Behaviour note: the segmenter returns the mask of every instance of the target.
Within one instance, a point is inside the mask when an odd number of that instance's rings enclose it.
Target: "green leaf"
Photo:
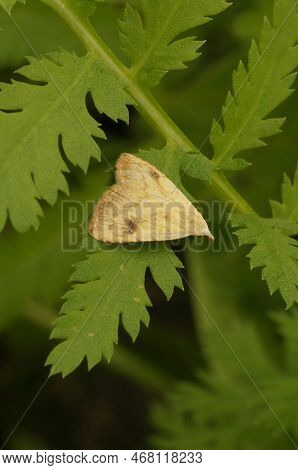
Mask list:
[[[252,269],[258,267],[263,267],[262,278],[267,282],[271,294],[279,290],[286,303],[288,308],[298,301],[298,271],[297,267],[298,253],[298,241],[294,238],[298,233],[298,214],[297,210],[298,182],[298,172],[297,170],[292,184],[290,180],[285,174],[282,190],[282,195],[283,199],[282,203],[271,201],[273,216],[271,219],[264,219],[255,215],[233,215],[231,220],[233,226],[238,228],[236,235],[238,236],[240,245],[249,244],[255,245],[248,255],[250,259]]]
[[[193,307],[200,320],[201,345],[208,365],[208,372],[200,370],[193,381],[178,382],[167,392],[162,402],[154,405],[152,412],[152,419],[155,432],[150,443],[152,448],[183,449],[251,449],[292,448],[298,432],[297,413],[293,409],[293,402],[298,390],[298,380],[293,369],[289,368],[290,363],[288,355],[282,366],[268,354],[268,342],[266,346],[258,328],[245,318],[242,311],[238,312],[239,304],[235,297],[227,296],[227,302],[222,303],[218,297],[218,278],[203,282],[201,267],[195,269],[199,274],[189,278],[195,292],[200,292],[206,285],[210,291],[204,303],[209,314],[206,319],[200,304],[194,299]],[[287,348],[297,340],[297,313],[289,317],[283,312],[276,312],[274,317],[287,324],[287,328],[280,328],[282,336],[282,344]],[[282,352],[280,337],[274,344],[275,350]],[[290,360],[297,366],[297,341],[294,355]],[[227,426],[226,422],[232,422],[233,426]],[[268,322],[266,337],[268,341]],[[202,265],[203,258],[198,258]]]
[[[75,370],[86,356],[89,370],[94,366],[104,357],[110,362],[113,352],[114,344],[118,343],[118,331],[121,313],[122,324],[133,340],[138,336],[141,321],[147,326],[149,322],[149,317],[146,307],[152,305],[144,286],[146,271],[148,267],[156,281],[169,300],[172,295],[175,286],[182,288],[182,281],[176,269],[182,267],[181,263],[171,251],[161,247],[156,251],[150,251],[148,246],[139,249],[131,250],[117,246],[113,249],[98,245],[98,252],[89,256],[87,260],[78,264],[72,279],[76,283],[73,288],[66,296],[66,301],[62,309],[62,314],[56,323],[51,337],[65,340],[52,351],[47,360],[47,365],[51,365],[51,375],[61,372],[64,376]]]
[[[239,376],[230,382],[225,379],[215,372],[214,376],[200,376],[196,382],[177,383],[172,390],[167,393],[165,403],[156,405],[152,413],[152,421],[156,431],[151,443],[151,448],[164,449],[234,449],[292,449],[298,433],[297,421],[298,417],[296,407],[292,407],[298,392],[298,378],[277,372],[274,377],[267,377],[267,370],[263,368],[263,378],[257,382],[259,394],[247,377],[244,383],[237,383]],[[254,380],[254,364],[249,360],[245,361]],[[241,371],[240,377],[246,374]],[[226,425],[233,422],[231,426]]]
[[[208,373],[200,371],[196,375],[196,380],[189,382],[178,382],[166,395],[164,402],[153,407],[152,420],[156,431],[152,441],[152,448],[183,449],[245,449],[249,448],[260,449],[276,445],[276,438],[281,446],[287,448],[292,445],[283,435],[283,429],[271,413],[258,390],[265,396],[267,402],[274,410],[282,422],[288,429],[292,429],[293,423],[298,432],[296,416],[289,414],[292,402],[288,398],[298,391],[298,378],[292,378],[281,372],[268,355],[257,330],[250,323],[237,320],[238,313],[230,309],[228,316],[224,317],[226,321],[219,322],[221,331],[235,354],[233,354],[214,326],[206,329],[202,334],[204,348],[211,363]],[[227,426],[226,422],[232,422],[233,426]],[[238,363],[238,357],[245,369]],[[220,312],[215,313],[220,319]],[[254,388],[253,382],[259,389]],[[246,374],[246,370],[252,379]],[[274,432],[275,438],[271,437]]]
[[[298,301],[298,271],[297,267],[298,253],[298,242],[293,238],[298,232],[298,224],[291,223],[280,219],[263,219],[257,216],[251,215],[234,215],[232,218],[232,226],[239,228],[236,232],[240,245],[249,244],[255,245],[248,255],[252,269],[259,267],[263,268],[262,273],[262,279],[266,281],[271,295],[278,290],[279,290],[288,308]]]
[[[222,274],[229,269],[236,270],[235,279],[242,274],[237,269],[239,260],[229,257],[228,265],[220,254],[192,253],[187,257],[193,314],[199,323],[200,350],[204,353],[205,360],[204,364],[191,381],[177,382],[153,408],[152,419],[155,432],[149,444],[151,448],[172,449],[257,449],[292,448],[293,444],[288,435],[296,441],[298,436],[297,413],[293,409],[293,402],[298,391],[297,366],[297,311],[291,315],[281,311],[275,312],[274,319],[287,327],[280,328],[280,336],[276,337],[276,330],[264,315],[262,321],[249,302],[243,303],[243,295],[251,290],[246,286],[232,295],[228,290],[232,278],[222,279]],[[291,361],[297,368],[291,369],[288,355],[284,356],[284,348],[288,349],[290,343],[296,349],[292,351]],[[227,427],[227,422],[234,424]]]
[[[233,77],[233,93],[229,93],[223,110],[223,126],[218,122],[214,121],[211,129],[210,140],[214,149],[214,163],[219,170],[240,170],[249,164],[241,158],[234,159],[240,152],[249,149],[264,146],[264,139],[280,132],[285,119],[277,118],[268,118],[269,114],[292,93],[292,86],[297,75],[293,72],[298,64],[298,49],[296,45],[298,38],[298,9],[296,0],[276,0],[272,23],[265,17],[258,46],[254,40],[249,53],[248,69],[241,61]]]
[[[297,167],[294,179],[293,184],[288,176],[284,174],[284,181],[282,187],[282,203],[275,201],[271,201],[272,210],[273,216],[277,218],[286,219],[293,222],[298,222],[298,169],[298,165]]]
[[[170,70],[185,69],[184,63],[196,59],[199,55],[197,51],[205,43],[193,37],[185,37],[177,39],[180,35],[191,29],[203,24],[210,20],[209,16],[215,15],[223,11],[229,4],[224,0],[174,0],[155,0],[151,2],[144,0],[130,0],[125,9],[124,20],[120,22],[123,49],[131,61],[131,74],[137,77],[145,84],[149,86],[157,85],[162,77]]]
[[[56,311],[57,307],[57,300],[64,294],[71,271],[71,266],[82,258],[82,250],[62,250],[62,237],[68,237],[69,221],[69,213],[65,208],[65,199],[60,199],[53,210],[49,208],[45,211],[45,219],[38,231],[22,234],[12,231],[2,236],[0,247],[0,288],[1,294],[0,317],[0,331],[8,327],[21,317],[28,312],[31,304],[41,304]],[[93,174],[89,171],[88,176],[84,176],[79,188],[73,187],[70,196],[70,201],[76,201],[76,205],[80,203],[85,204],[86,200],[94,200],[98,195],[99,191],[104,191],[107,181],[107,174],[103,172]],[[80,223],[84,222],[84,213],[78,210],[77,228],[80,232]],[[46,284],[41,273],[46,273],[47,280]],[[78,249],[82,241],[78,240]]]
[[[90,92],[98,110],[115,120],[120,119],[127,122],[129,117],[127,105],[132,102],[119,81],[106,66],[100,64],[99,59],[90,53],[80,58],[73,54],[61,52],[40,59],[29,58],[30,64],[17,71],[30,82],[14,81],[10,84],[2,84],[0,96],[0,125],[4,133],[0,153],[1,174],[0,201],[0,230],[2,229],[9,214],[13,226],[19,231],[24,232],[31,226],[38,227],[38,218],[42,213],[38,199],[44,199],[51,204],[55,204],[58,189],[67,193],[68,189],[63,173],[69,170],[60,155],[59,140],[61,135],[61,144],[68,160],[86,171],[91,157],[100,158],[99,148],[92,137],[105,138],[104,132],[98,127],[98,123],[90,116],[85,103],[87,93]]]
[[[0,0],[0,5],[7,13],[11,14],[11,11],[12,9],[18,1],[19,2],[25,4],[25,1],[27,0]]]
[[[213,162],[200,153],[187,153],[189,154],[184,153],[181,161],[181,165],[182,175],[187,175],[193,178],[209,182],[211,182],[211,176],[214,169]]]
[[[213,169],[213,163],[207,158],[200,153],[189,153],[185,152],[175,147],[167,146],[160,150],[156,150],[152,149],[148,151],[141,151],[137,154],[142,158],[158,168],[161,171],[190,199],[193,197],[188,193],[183,186],[181,179],[183,175],[187,175],[197,179],[208,181],[210,182]]]

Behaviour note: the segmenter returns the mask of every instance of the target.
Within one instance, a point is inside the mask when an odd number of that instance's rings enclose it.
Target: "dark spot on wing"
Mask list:
[[[152,177],[152,178],[157,179],[159,179],[160,175],[156,171],[152,170],[150,173]]]
[[[128,229],[128,233],[130,234],[134,234],[132,233],[136,232],[137,228],[138,227],[136,222],[130,219],[127,219],[126,221],[126,225]]]

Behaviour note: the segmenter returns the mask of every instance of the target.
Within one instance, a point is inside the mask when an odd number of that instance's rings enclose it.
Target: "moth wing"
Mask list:
[[[141,159],[129,154],[122,154],[119,158],[116,165],[116,184],[109,189],[98,202],[89,226],[89,232],[95,239],[112,243],[125,243],[145,241],[157,241],[178,239],[191,235],[211,235],[203,217],[175,185],[162,173],[158,169]]]

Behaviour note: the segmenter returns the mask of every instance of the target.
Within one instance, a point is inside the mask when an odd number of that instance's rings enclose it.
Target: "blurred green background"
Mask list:
[[[67,449],[226,448],[292,448],[297,434],[294,423],[298,414],[297,399],[298,386],[290,365],[296,345],[280,333],[280,323],[286,328],[296,317],[286,311],[279,293],[271,297],[259,271],[250,271],[246,248],[232,253],[179,253],[186,266],[186,275],[195,293],[185,286],[185,292],[176,291],[169,304],[148,274],[147,288],[155,307],[150,309],[151,321],[149,328],[143,327],[135,345],[123,331],[111,365],[103,363],[88,373],[85,364],[64,380],[59,375],[49,380],[6,445],[9,449]],[[84,252],[66,253],[61,251],[61,202],[68,197],[62,195],[54,208],[45,207],[39,231],[20,235],[8,226],[1,236],[0,247],[0,335],[1,393],[0,436],[3,443],[47,377],[48,371],[43,365],[51,347],[48,338],[52,321],[58,314],[74,263],[84,257]],[[237,0],[228,10],[197,31],[199,38],[207,39],[202,57],[186,70],[169,74],[154,93],[162,105],[189,137],[200,146],[208,134],[212,120],[220,116],[222,104],[231,85],[231,75],[240,58],[245,60],[252,36],[257,38],[264,14],[271,14],[272,0]],[[30,44],[37,53],[51,52],[60,48],[83,53],[81,45],[63,23],[49,8],[35,0],[28,0],[26,6],[18,6],[12,11],[20,31],[5,13],[0,13],[0,72],[2,81],[10,80],[14,70],[25,63],[25,55],[32,55]],[[278,111],[277,115],[288,115],[283,133],[270,139],[268,147],[248,152],[247,159],[254,165],[231,178],[235,186],[262,216],[270,215],[269,199],[279,199],[283,172],[293,177],[298,147],[297,136],[297,115],[298,97],[295,93]],[[117,124],[101,116],[108,139],[102,148],[106,158],[112,163],[122,151],[136,152],[140,148],[160,146],[159,139],[139,115],[131,108],[131,125]],[[92,162],[87,176],[74,167],[68,177],[71,190],[70,198],[82,201],[97,199],[104,186],[111,181],[105,165]],[[124,2],[113,0],[99,6],[91,21],[113,51],[121,58],[117,21],[122,15]],[[196,300],[196,295],[203,299],[208,311],[234,349],[251,378],[247,374]],[[200,183],[187,179],[184,184],[199,199],[212,200],[215,196]],[[271,412],[252,382],[251,377],[261,391],[279,419]],[[207,143],[203,149],[207,155],[211,151]],[[211,223],[217,231],[217,220]]]

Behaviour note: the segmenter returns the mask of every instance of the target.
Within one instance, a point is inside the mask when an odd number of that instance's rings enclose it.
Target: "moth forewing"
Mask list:
[[[106,191],[96,205],[89,226],[89,232],[92,237],[100,241],[112,243],[121,243],[159,241],[180,239],[191,235],[200,236],[206,236],[213,239],[206,222],[202,216],[178,188],[161,172],[155,167],[142,159],[130,154],[124,153],[117,159],[115,176],[116,182],[110,189]]]

